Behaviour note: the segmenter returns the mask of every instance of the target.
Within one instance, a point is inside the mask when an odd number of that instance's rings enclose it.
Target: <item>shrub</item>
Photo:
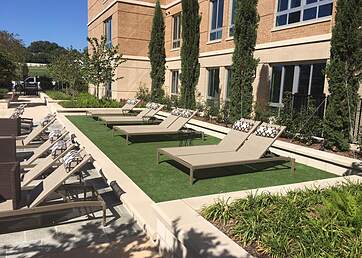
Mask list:
[[[124,105],[123,101],[119,102],[115,100],[103,99],[99,99],[96,97],[88,93],[80,93],[79,95],[69,101],[60,102],[59,104],[66,108],[116,108],[121,107]]]
[[[266,194],[255,196],[251,195],[244,199],[237,200],[229,204],[221,199],[211,206],[203,208],[201,214],[221,228],[231,237],[243,246],[258,252],[262,255],[277,257],[359,257],[362,252],[362,184],[349,183],[344,185],[332,187],[324,190],[319,189],[290,192],[285,196]]]
[[[148,88],[144,85],[141,85],[138,89],[136,94],[136,98],[145,102],[149,102],[151,99],[151,95]]]
[[[62,91],[53,90],[49,90],[45,92],[49,97],[55,100],[71,100],[72,98],[72,96]]]

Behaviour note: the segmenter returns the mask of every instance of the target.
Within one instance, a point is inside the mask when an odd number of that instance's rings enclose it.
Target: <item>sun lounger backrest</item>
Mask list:
[[[160,103],[156,109],[152,108],[151,108],[149,113],[147,113],[147,117],[152,117],[158,113],[164,106],[165,105],[160,105]]]
[[[176,121],[177,118],[178,120],[178,116],[170,114],[170,115],[166,117],[166,119],[162,121],[159,125],[160,127],[164,128],[168,128],[172,123]]]
[[[33,201],[29,204],[29,208],[31,208],[35,207],[45,200],[49,195],[53,192],[71,176],[75,173],[79,171],[83,166],[91,160],[91,156],[87,154],[85,156],[81,155],[83,156],[83,160],[75,167],[70,171],[66,171],[65,166],[61,165],[53,172],[47,177],[34,189],[34,193],[36,193],[41,189],[40,193],[39,193]]]
[[[177,118],[177,120],[172,123],[168,128],[172,130],[178,131],[179,130],[194,116],[197,112],[198,111],[194,111],[190,110],[191,112],[191,114],[189,116],[185,117],[181,115]]]
[[[239,149],[241,146],[260,124],[262,122],[258,121],[248,120],[244,120],[253,124],[252,128],[251,128],[248,132],[231,129],[228,133],[222,140],[219,144],[219,146],[227,147],[235,151]]]
[[[272,138],[270,137],[258,136],[256,131],[255,130],[245,142],[241,148],[236,152],[238,156],[240,156],[243,160],[248,159],[257,159],[261,158],[264,154],[271,146],[274,142],[282,133],[285,129],[285,127],[283,126],[271,125],[264,123],[260,126],[272,126],[279,129],[279,132]]]
[[[136,99],[129,99],[121,109],[124,110],[132,110],[135,106],[139,104],[140,100]],[[133,102],[134,103],[129,103],[129,102]]]
[[[30,164],[37,158],[48,150],[58,142],[68,135],[69,132],[68,132],[64,129],[63,128],[61,136],[56,140],[52,142],[51,143],[50,139],[49,139],[41,145],[36,149],[35,148],[33,155],[25,162],[28,164]]]
[[[42,126],[40,124],[34,129],[32,131],[23,141],[23,145],[27,145],[32,141],[44,131],[57,119],[54,116],[46,125]]]
[[[135,116],[138,118],[142,118],[148,114],[151,110],[152,109],[146,108],[145,109],[140,112],[140,113]]]

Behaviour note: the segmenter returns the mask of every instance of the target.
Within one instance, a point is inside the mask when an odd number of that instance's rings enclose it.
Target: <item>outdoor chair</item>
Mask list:
[[[140,100],[136,99],[128,99],[124,106],[120,108],[111,110],[90,110],[86,111],[86,115],[89,115],[93,117],[105,116],[122,115],[129,113],[135,107],[140,103]]]
[[[23,137],[18,137],[16,144],[17,147],[23,147],[28,145],[42,134],[48,127],[54,123],[56,119],[55,114],[49,114],[41,121],[39,125],[32,130],[27,136]]]
[[[158,125],[152,125],[130,126],[117,126],[113,127],[113,132],[118,131],[123,135],[125,135],[127,145],[129,142],[129,136],[134,136],[157,135],[172,135],[179,134],[181,130],[184,126],[198,111],[194,111],[185,109],[174,109],[168,117],[162,122]]]
[[[264,157],[264,155],[275,141],[282,133],[285,129],[285,126],[270,125],[264,122],[262,125],[258,126],[256,130],[252,133],[238,150],[234,151],[229,151],[214,153],[207,153],[191,155],[172,155],[168,152],[158,148],[157,155],[157,162],[160,163],[160,155],[165,155],[181,164],[189,169],[190,173],[189,174],[190,183],[193,184],[194,180],[194,172],[198,170],[221,167],[226,167],[240,165],[262,163],[277,161],[291,161],[291,170],[295,172],[295,161],[293,158],[285,157]]]
[[[92,157],[83,150],[70,156],[52,173],[31,190],[29,191],[21,191],[22,200],[18,203],[14,203],[13,200],[7,200],[0,203],[0,219],[12,218],[20,216],[31,216],[51,212],[81,208],[101,208],[103,211],[103,225],[105,224],[106,216],[106,205],[104,201],[94,188],[84,184],[85,183],[74,184],[76,183],[66,184],[67,180],[78,172],[88,163],[93,161]]]
[[[26,160],[20,163],[21,167],[23,168],[27,167],[32,166],[34,161],[47,152],[53,146],[59,141],[64,139],[69,133],[65,128],[61,129],[62,130],[56,129],[54,130],[49,133],[49,137],[47,141],[44,142],[44,143],[34,150],[32,155]]]
[[[145,109],[135,116],[102,116],[98,117],[98,119],[103,121],[107,126],[110,125],[133,124],[145,124],[150,123],[150,122],[154,117],[154,116],[165,106],[157,103],[148,103]]]
[[[59,165],[63,160],[62,160],[69,152],[73,150],[76,146],[77,145],[73,144],[71,139],[67,140],[68,141],[61,140],[51,147],[51,153],[45,158],[35,166],[28,171],[23,173],[22,176],[21,188],[28,186],[32,181],[41,176],[46,172],[47,172],[49,168]]]
[[[200,154],[207,153],[213,153],[233,151],[237,151],[243,144],[247,139],[255,130],[259,126],[261,122],[242,118],[233,124],[232,128],[222,140],[217,144],[211,145],[189,146],[178,147],[160,148],[159,152],[165,153],[169,156],[179,156]]]

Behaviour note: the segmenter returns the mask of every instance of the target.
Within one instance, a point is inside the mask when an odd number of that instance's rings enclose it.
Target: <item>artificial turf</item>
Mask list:
[[[195,172],[195,178],[198,179],[193,185],[189,184],[188,170],[177,163],[168,161],[166,156],[161,159],[164,161],[157,165],[156,156],[156,152],[157,148],[166,147],[173,147],[182,145],[185,141],[178,139],[135,138],[130,140],[132,144],[126,145],[124,138],[118,135],[112,137],[112,130],[101,123],[89,117],[83,116],[68,116],[68,119],[74,124],[99,148],[139,186],[146,194],[156,202],[164,201],[210,194],[243,190],[308,181],[327,178],[336,177],[336,175],[300,164],[296,164],[296,172],[292,174],[288,163],[281,163],[277,164],[273,163],[204,170]],[[210,144],[216,144],[220,141],[212,136],[207,136],[205,141],[197,139],[192,140],[191,145]]]

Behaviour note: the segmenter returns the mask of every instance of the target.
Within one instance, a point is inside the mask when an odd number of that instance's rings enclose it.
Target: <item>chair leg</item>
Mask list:
[[[190,172],[189,179],[190,181],[191,186],[194,182],[194,171],[191,167]]]
[[[295,173],[296,168],[295,167],[295,159],[293,158],[291,158],[291,169],[292,173]]]
[[[157,150],[157,164],[161,163],[160,162],[159,159],[160,161],[160,154]]]
[[[129,143],[128,134],[126,134],[126,145],[130,144]]]
[[[106,224],[106,206],[104,203],[102,209],[103,207],[103,220],[102,223],[104,227]]]

